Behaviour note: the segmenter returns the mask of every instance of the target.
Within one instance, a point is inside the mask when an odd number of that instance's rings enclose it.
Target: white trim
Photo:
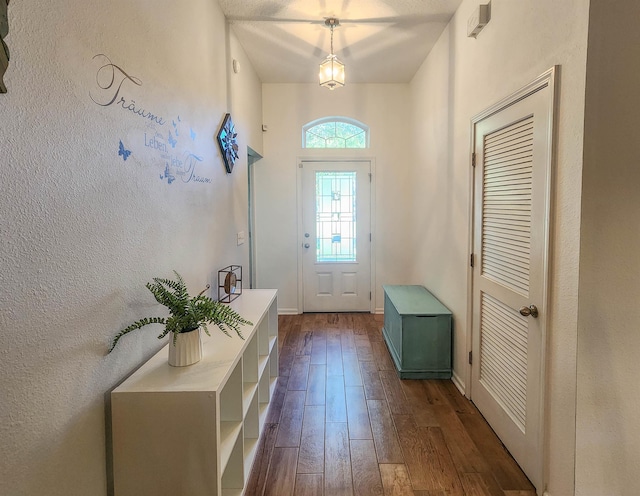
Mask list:
[[[464,383],[455,371],[452,372],[452,377],[451,379],[454,384],[463,396],[467,396],[465,392],[466,388]]]
[[[278,315],[297,315],[300,313],[297,308],[278,308]]]
[[[375,270],[376,264],[376,252],[375,248],[376,242],[375,222],[376,188],[375,157],[354,157],[334,156],[324,157],[316,156],[312,157],[306,156],[299,156],[296,160],[296,178],[297,182],[296,193],[297,240],[302,240],[303,230],[301,211],[302,205],[302,164],[305,162],[365,162],[369,163],[369,173],[371,174],[370,189],[370,231],[371,235],[370,250],[370,283],[371,299],[369,309],[370,313],[379,313],[375,308],[376,296],[376,274]],[[302,243],[300,243],[297,252],[297,304],[301,314],[304,312],[303,298],[303,291],[304,287],[303,280]]]
[[[550,238],[552,225],[551,210],[553,197],[552,193],[557,144],[555,138],[558,115],[558,86],[556,82],[559,76],[559,66],[553,66],[524,87],[471,118],[471,154],[475,149],[475,132],[476,124],[494,114],[511,106],[546,87],[550,87],[551,95],[549,105],[550,109],[551,121],[549,128],[549,144],[548,169],[546,191],[546,210],[545,214],[548,224],[545,231],[543,268],[543,288],[544,314],[542,315],[540,327],[542,336],[542,342],[540,370],[540,413],[538,439],[540,450],[541,481],[537,490],[537,495],[542,495],[547,483],[548,475],[547,462],[548,458],[548,447],[546,443],[546,390],[548,333],[550,297],[549,293],[550,271]],[[469,266],[468,271],[470,282],[467,289],[468,307],[467,325],[469,331],[467,335],[467,353],[473,349],[473,269]],[[471,190],[469,227],[470,231],[470,249],[469,253],[473,253],[474,213],[474,175],[476,168],[472,167],[470,161],[470,184]],[[468,387],[469,398],[472,398],[472,372],[471,365],[467,365]]]
[[[384,308],[378,308],[376,307],[373,312],[375,314],[384,314]]]

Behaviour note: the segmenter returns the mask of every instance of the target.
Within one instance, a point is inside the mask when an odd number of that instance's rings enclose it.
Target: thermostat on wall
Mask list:
[[[468,20],[468,37],[476,38],[479,33],[486,25],[490,19],[490,3],[479,6],[473,13]]]

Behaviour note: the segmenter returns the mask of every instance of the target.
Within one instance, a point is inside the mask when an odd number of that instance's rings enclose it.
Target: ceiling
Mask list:
[[[338,17],[341,25],[334,30],[334,52],[346,66],[346,83],[396,83],[409,82],[424,60],[462,0],[219,0],[221,8],[263,83],[318,83],[318,65],[330,52],[330,30],[324,23],[326,17]]]

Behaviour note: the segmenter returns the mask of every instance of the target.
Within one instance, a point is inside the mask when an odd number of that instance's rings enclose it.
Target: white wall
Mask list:
[[[0,96],[0,151],[2,167],[0,186],[0,375],[2,379],[0,406],[0,495],[107,495],[105,403],[109,390],[164,344],[156,339],[159,329],[148,328],[125,337],[112,354],[105,356],[109,342],[119,329],[141,317],[163,312],[143,285],[154,276],[171,276],[172,268],[181,272],[193,292],[212,282],[218,269],[231,263],[247,263],[247,245],[236,247],[235,233],[247,224],[246,137],[260,150],[261,85],[235,42],[228,48],[224,18],[215,1],[193,0],[185,7],[178,2],[70,0],[51,4],[28,0],[9,4],[10,33],[6,39],[12,58],[5,80],[10,92]],[[214,138],[229,102],[233,104],[242,152],[232,175],[226,175]],[[95,54],[103,54],[142,84],[124,81],[113,105],[101,106],[93,102],[108,103],[121,79],[107,90],[109,72],[96,73],[106,59]],[[165,175],[165,160],[184,160],[188,151],[199,156],[194,173],[204,182],[195,181],[187,169],[170,163],[171,185]],[[241,75],[227,78],[227,53],[244,60]],[[164,125],[132,113],[134,106],[162,118]],[[146,146],[157,132],[166,152]],[[118,154],[120,140],[130,153],[126,161]],[[177,141],[174,149],[169,142],[169,131]],[[124,97],[129,111],[117,103]]]
[[[640,291],[640,151],[638,147],[637,131],[640,124],[640,101],[636,95],[640,84],[640,36],[636,24],[640,16],[639,3],[616,0],[612,2],[591,1],[587,71],[579,292],[576,466],[576,494],[581,496],[628,495],[638,494],[638,474],[640,470],[640,396],[638,392],[640,335],[638,331]]]
[[[297,236],[297,158],[318,156],[335,157],[371,157],[375,159],[376,191],[374,248],[376,255],[376,308],[381,309],[383,305],[382,284],[404,283],[410,278],[407,265],[410,207],[405,201],[410,182],[409,139],[407,127],[408,107],[408,85],[400,84],[365,85],[353,84],[331,91],[312,84],[264,84],[263,89],[263,119],[269,130],[264,134],[264,159],[255,165],[256,191],[256,240],[258,249],[257,282],[259,287],[276,287],[279,291],[279,306],[281,311],[293,312],[302,311],[298,306],[298,248],[301,242]],[[359,120],[370,127],[371,139],[370,149],[361,150],[301,150],[302,126],[310,121],[332,115],[343,116]]]
[[[479,2],[465,0],[411,84],[412,117],[414,150],[412,221],[415,226],[413,244],[418,252],[413,269],[416,279],[432,290],[454,312],[455,328],[454,371],[463,385],[468,381],[469,369],[466,362],[468,313],[467,308],[469,258],[470,172],[470,121],[473,116],[523,86],[553,65],[561,65],[557,143],[557,161],[552,221],[551,284],[548,337],[547,430],[546,465],[549,495],[562,496],[573,494],[575,415],[578,264],[580,241],[580,207],[588,3],[584,0],[555,1],[551,0],[493,0],[491,21],[475,40],[466,36],[466,22]]]

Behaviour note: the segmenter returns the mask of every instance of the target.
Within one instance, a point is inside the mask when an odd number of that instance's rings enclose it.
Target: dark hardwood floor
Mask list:
[[[535,496],[535,490],[472,403],[462,396],[451,381],[439,380],[399,380],[381,334],[382,316],[367,314],[306,314],[279,317],[280,375],[245,494],[277,496],[345,495],[442,496]]]

